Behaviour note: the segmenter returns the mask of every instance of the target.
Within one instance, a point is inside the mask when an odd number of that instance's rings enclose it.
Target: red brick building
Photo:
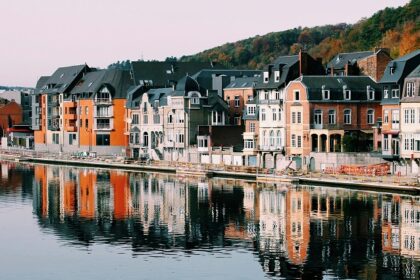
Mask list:
[[[373,127],[381,113],[381,92],[378,86],[370,77],[362,76],[334,77],[328,76],[302,76],[296,80],[291,82],[286,89],[286,155],[307,156],[311,152],[319,152],[368,151],[373,149]]]
[[[243,125],[242,117],[244,108],[246,104],[254,99],[255,95],[255,87],[257,80],[258,82],[259,77],[246,77],[242,78],[238,78],[236,79],[224,88],[224,99],[228,104],[229,108],[228,115],[228,124],[233,125]]]
[[[6,104],[3,104],[5,103],[0,104],[0,125],[1,129],[0,132],[3,136],[6,130],[14,125],[23,123],[22,122],[23,114],[22,107],[18,104],[13,101]]]

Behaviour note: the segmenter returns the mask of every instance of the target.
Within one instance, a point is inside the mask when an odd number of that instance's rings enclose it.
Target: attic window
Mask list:
[[[327,90],[323,89],[322,92],[322,99],[325,100],[329,100],[330,98],[330,90]]]
[[[394,75],[395,71],[395,67],[393,66],[391,67],[390,68],[390,75]]]
[[[89,87],[91,87],[93,83],[94,82],[90,82],[88,86]]]
[[[369,86],[367,86],[367,99],[370,100],[374,100],[375,96],[375,90],[373,89]]]
[[[247,84],[247,82],[243,83],[241,87],[245,87]]]
[[[278,82],[280,81],[280,71],[275,71],[275,81]]]
[[[344,91],[344,99],[347,100],[351,100],[351,91],[346,89]]]
[[[269,75],[268,71],[264,72],[263,75],[264,83],[268,83],[269,79]]]
[[[64,77],[64,73],[63,72],[60,76],[60,79]]]

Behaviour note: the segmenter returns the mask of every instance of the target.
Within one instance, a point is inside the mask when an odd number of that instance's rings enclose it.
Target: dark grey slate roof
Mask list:
[[[193,91],[200,91],[200,86],[198,82],[190,76],[189,75],[180,79],[177,83],[176,87],[176,91],[182,91],[186,93]]]
[[[409,78],[416,78],[420,77],[420,64],[406,77]]]
[[[141,86],[130,86],[127,93],[126,107],[129,109],[132,109],[137,108],[136,103],[140,101],[142,95],[147,92],[148,88],[149,87]]]
[[[141,85],[141,81],[146,81],[145,83],[152,87],[168,87],[174,85],[178,80],[187,75],[191,75],[203,69],[208,68],[212,68],[212,65],[209,63],[195,62],[163,62],[153,61],[149,62],[143,61],[136,61],[131,63],[131,69],[136,85]]]
[[[359,60],[366,57],[373,55],[375,53],[372,51],[363,51],[361,52],[341,53],[337,54],[327,65],[328,68],[334,67],[332,68],[337,69],[344,69],[346,64],[350,64],[353,65]]]
[[[167,100],[168,96],[171,96],[174,92],[173,88],[159,88],[155,89],[150,89],[147,93],[149,98],[149,102],[153,105],[156,101],[159,101],[159,106],[166,106],[167,104]]]
[[[267,65],[265,71],[269,71],[269,81],[265,83],[263,81],[263,76],[258,80],[256,87],[258,89],[275,89],[280,87],[284,85],[291,80],[296,79],[299,75],[299,55],[293,55],[291,56],[281,56],[276,59],[273,64]],[[274,71],[280,71],[280,77],[279,81],[275,81]]]
[[[215,90],[213,82],[213,77],[217,77],[224,76],[225,78],[224,86],[228,85],[233,79],[244,77],[252,77],[261,75],[262,72],[260,70],[256,70],[224,69],[204,69],[191,76],[196,80],[197,80],[201,87],[207,90]]]
[[[330,99],[324,101],[327,102],[339,101],[342,102],[358,102],[362,101],[367,102],[381,102],[381,87],[373,80],[368,76],[344,76],[340,77],[334,76],[306,76],[304,75],[297,79],[297,80],[302,82],[306,87],[308,92],[308,100],[315,101],[322,101],[322,90],[325,89],[330,91]],[[367,88],[368,86],[375,90],[375,99],[371,101],[367,99]],[[343,91],[344,87],[351,92],[351,100],[345,100]]]
[[[254,88],[259,80],[261,78],[258,76],[256,77],[247,77],[237,78],[225,87],[225,89],[247,88]]]
[[[128,89],[133,85],[133,81],[131,79],[130,72],[126,70],[116,69],[109,69],[105,70],[98,70],[86,73],[79,81],[76,85],[71,92],[71,94],[82,94],[88,93],[89,98],[93,94],[97,92],[104,87],[107,87],[110,91],[111,94],[114,99],[124,99],[127,97]]]
[[[220,97],[216,91],[210,91],[208,95],[208,106],[209,104],[212,109],[219,109],[227,111],[229,108],[228,104],[224,101],[222,97]]]
[[[46,87],[41,91],[44,93],[63,93],[69,91],[72,87],[77,81],[83,73],[89,71],[89,67],[86,65],[75,65],[77,66],[62,67],[58,68],[53,74],[46,82]]]
[[[42,88],[43,88],[50,77],[51,76],[41,76],[38,80],[36,84],[35,90],[34,92],[35,94],[40,93]]]
[[[415,51],[397,59],[393,60],[389,62],[386,68],[383,76],[379,83],[383,84],[384,83],[402,83],[404,78],[410,74],[420,63],[420,49]],[[393,74],[391,74],[391,68],[395,69],[394,70]]]

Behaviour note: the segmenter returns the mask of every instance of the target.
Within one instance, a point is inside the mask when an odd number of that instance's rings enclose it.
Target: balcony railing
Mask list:
[[[98,98],[94,99],[95,104],[99,104],[108,105],[112,104],[112,100],[108,98]]]
[[[95,130],[111,130],[112,128],[113,127],[109,124],[96,124],[95,128],[97,129]]]
[[[278,105],[283,103],[283,99],[260,99],[259,102],[259,104],[269,104],[274,105],[278,104]]]
[[[275,146],[267,145],[259,145],[258,148],[259,150],[264,151],[282,151],[283,147],[282,146],[274,145]]]
[[[343,125],[337,124],[311,124],[310,127],[312,129],[335,129],[335,130],[339,129],[343,129]]]

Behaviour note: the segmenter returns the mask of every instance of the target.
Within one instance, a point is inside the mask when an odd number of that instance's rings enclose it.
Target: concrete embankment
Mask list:
[[[366,178],[349,179],[344,176],[341,179],[340,176],[333,178],[323,176],[319,177],[297,176],[277,176],[270,174],[261,174],[211,169],[190,169],[178,166],[160,165],[147,165],[131,163],[107,162],[94,160],[72,159],[48,158],[29,157],[6,155],[0,154],[0,159],[12,161],[16,161],[32,163],[40,163],[56,165],[79,166],[102,168],[110,168],[131,171],[145,172],[164,173],[172,173],[181,176],[212,177],[232,179],[242,179],[251,181],[255,181],[259,183],[280,183],[303,184],[318,186],[326,186],[366,190],[377,191],[383,191],[391,193],[408,193],[416,195],[420,195],[420,185],[411,185],[398,181],[399,182],[388,183],[380,181],[365,180]]]

